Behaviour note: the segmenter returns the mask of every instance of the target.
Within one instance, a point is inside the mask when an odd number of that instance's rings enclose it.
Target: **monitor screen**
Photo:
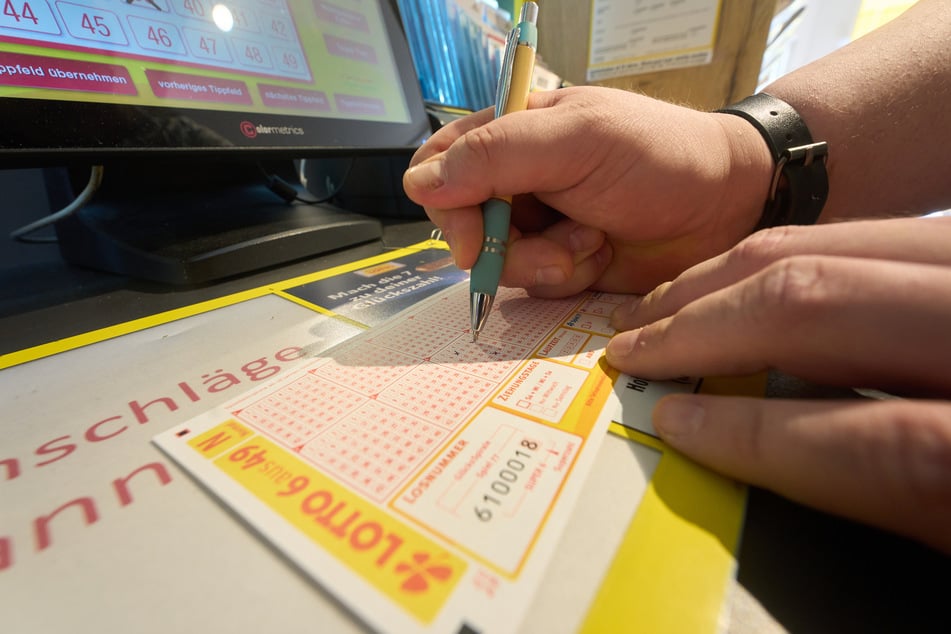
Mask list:
[[[392,0],[0,0],[0,112],[0,158],[62,161],[71,157],[101,160],[132,153],[172,155],[230,152],[245,155],[301,157],[310,154],[416,146],[430,130],[416,75]]]

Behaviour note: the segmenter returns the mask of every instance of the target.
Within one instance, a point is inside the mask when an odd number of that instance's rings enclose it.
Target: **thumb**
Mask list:
[[[662,399],[654,409],[653,422],[656,431],[670,446],[718,472],[767,489],[807,505],[910,536],[951,554],[951,402],[894,400],[882,401],[802,401],[692,395],[671,395]]]

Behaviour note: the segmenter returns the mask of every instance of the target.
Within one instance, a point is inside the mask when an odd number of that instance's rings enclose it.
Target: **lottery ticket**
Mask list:
[[[285,556],[374,630],[389,632],[515,632],[530,624],[526,613],[616,407],[613,385],[616,375],[600,360],[611,331],[607,316],[621,297],[596,292],[558,300],[533,299],[520,290],[501,289],[486,328],[474,343],[469,328],[468,289],[465,282],[427,299],[271,383],[155,437],[155,443]]]

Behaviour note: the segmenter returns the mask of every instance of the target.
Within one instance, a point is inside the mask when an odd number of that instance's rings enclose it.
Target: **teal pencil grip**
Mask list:
[[[470,273],[470,293],[483,293],[494,296],[496,294],[503,266],[510,224],[511,206],[509,202],[499,199],[493,198],[483,203],[484,232],[485,236],[482,248],[475,264]]]
[[[519,33],[518,44],[527,45],[537,50],[537,28],[536,24],[530,21],[523,21],[518,23]]]

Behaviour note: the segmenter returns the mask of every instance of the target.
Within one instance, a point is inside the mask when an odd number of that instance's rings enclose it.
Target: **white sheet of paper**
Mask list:
[[[622,76],[708,64],[712,58],[721,0],[593,0],[587,80],[593,82]]]

